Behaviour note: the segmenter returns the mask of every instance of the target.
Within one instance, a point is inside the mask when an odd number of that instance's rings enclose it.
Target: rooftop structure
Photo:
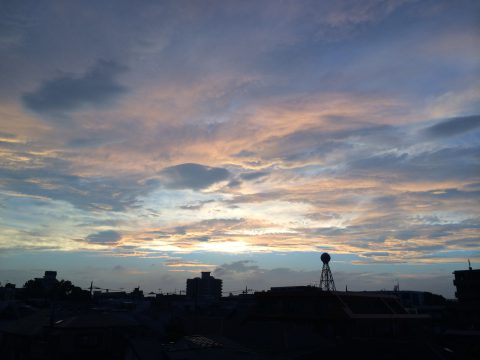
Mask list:
[[[47,280],[53,281],[56,280],[57,272],[55,271],[45,271],[44,275],[44,279]]]
[[[459,301],[480,301],[480,269],[473,269],[470,265],[468,270],[458,270],[453,272],[455,278],[453,282],[457,290],[455,293],[455,295]]]
[[[41,281],[42,285],[44,289],[49,289],[53,288],[58,281],[56,277],[57,276],[57,272],[55,271],[45,271],[44,276],[41,278],[35,278],[36,280]]]
[[[308,286],[294,286],[292,287],[279,287],[273,288],[269,291],[255,293],[256,297],[260,304],[264,302],[271,304],[265,309],[265,314],[297,314],[295,315],[305,314],[313,318],[317,318],[337,316],[343,317],[346,315],[349,317],[371,315],[375,314],[377,318],[381,314],[388,317],[399,315],[403,316],[407,314],[405,309],[398,300],[396,296],[388,294],[363,292],[344,292],[336,291],[327,292],[321,291],[317,288]],[[271,305],[278,302],[285,303],[291,303],[291,306],[272,307]]]

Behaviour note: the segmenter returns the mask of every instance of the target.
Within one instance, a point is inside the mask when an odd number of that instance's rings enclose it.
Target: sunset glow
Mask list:
[[[0,12],[0,281],[22,282],[49,269],[86,287],[91,280],[150,288],[184,287],[185,274],[224,267],[226,288],[257,288],[319,281],[320,253],[329,251],[339,287],[363,289],[391,288],[397,278],[403,287],[426,289],[452,297],[451,271],[480,261],[480,161],[480,68],[479,3],[474,1],[340,1],[200,1],[120,2],[6,1]],[[360,274],[373,275],[365,282]]]

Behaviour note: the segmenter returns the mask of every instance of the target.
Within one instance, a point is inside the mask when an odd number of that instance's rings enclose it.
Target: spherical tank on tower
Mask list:
[[[321,258],[321,260],[324,264],[328,264],[331,258],[329,254],[327,253],[323,253],[320,258]]]
[[[325,291],[336,291],[336,289],[332,274],[329,266],[329,262],[331,259],[330,255],[327,253],[323,253],[320,257],[323,264],[322,271],[320,279],[320,288]]]

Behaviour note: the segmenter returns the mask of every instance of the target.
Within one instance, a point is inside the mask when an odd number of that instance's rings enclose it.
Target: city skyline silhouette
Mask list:
[[[0,0],[0,360],[217,360],[404,359],[473,360],[480,359],[480,51],[480,1],[468,0],[120,0],[72,1]]]

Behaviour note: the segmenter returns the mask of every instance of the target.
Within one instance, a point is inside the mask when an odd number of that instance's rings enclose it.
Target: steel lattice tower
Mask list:
[[[324,253],[321,255],[321,259],[323,263],[322,271],[320,281],[320,288],[325,291],[336,291],[334,280],[329,266],[329,262],[331,258],[329,254],[328,253]]]

